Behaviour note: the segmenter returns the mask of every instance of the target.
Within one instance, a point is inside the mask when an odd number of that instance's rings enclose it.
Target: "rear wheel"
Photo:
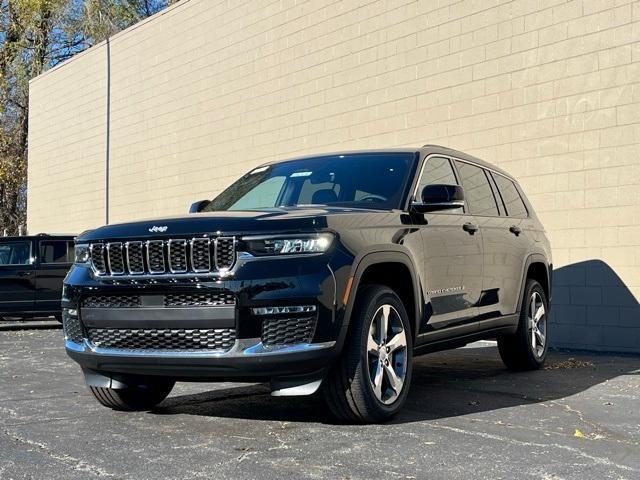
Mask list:
[[[507,367],[512,370],[530,370],[539,369],[545,361],[548,349],[548,323],[547,319],[548,303],[544,289],[537,281],[530,279],[526,283],[517,331],[511,335],[505,335],[498,338],[498,345],[500,356]]]
[[[344,421],[373,423],[387,420],[399,411],[405,402],[411,378],[412,366],[412,338],[410,325],[403,303],[393,291],[383,286],[366,286],[358,295],[355,308],[351,319],[352,325],[340,359],[333,367],[324,384],[324,395],[326,403],[337,418]]]
[[[96,400],[104,406],[115,410],[130,411],[150,410],[161,402],[168,396],[175,384],[175,381],[165,381],[149,382],[143,383],[139,382],[129,385],[122,389],[88,386]]]

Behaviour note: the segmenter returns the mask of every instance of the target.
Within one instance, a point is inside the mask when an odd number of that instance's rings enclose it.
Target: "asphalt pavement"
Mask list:
[[[315,478],[344,479],[603,479],[640,479],[640,357],[551,353],[546,370],[513,374],[504,369],[494,345],[486,342],[453,351],[424,356],[415,360],[413,383],[404,411],[390,423],[382,425],[346,425],[334,423],[319,398],[271,398],[268,386],[251,384],[178,384],[170,396],[153,412],[133,413],[113,412],[97,404],[86,390],[79,367],[64,354],[61,330],[0,331],[0,479],[224,479],[292,479]]]

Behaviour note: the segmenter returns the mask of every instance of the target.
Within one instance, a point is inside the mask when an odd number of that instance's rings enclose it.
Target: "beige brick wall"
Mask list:
[[[412,1],[332,0],[232,2],[213,0],[183,0],[177,6],[111,38],[111,221],[185,212],[192,200],[211,197],[244,172],[263,161],[331,150],[439,143],[467,151],[505,168],[519,179],[549,231],[554,246],[556,267],[566,267],[557,290],[559,333],[571,344],[573,324],[581,324],[606,345],[607,325],[621,330],[611,346],[622,349],[640,346],[638,299],[640,295],[640,1],[623,0],[468,0]],[[101,44],[31,82],[31,105],[28,230],[32,231],[77,231],[104,223],[104,174],[107,47]]]

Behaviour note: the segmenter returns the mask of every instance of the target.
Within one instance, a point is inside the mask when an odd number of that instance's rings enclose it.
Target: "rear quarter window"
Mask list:
[[[524,203],[513,181],[501,175],[495,174],[493,176],[507,212],[508,216],[520,218],[525,218],[528,216],[528,212]]]

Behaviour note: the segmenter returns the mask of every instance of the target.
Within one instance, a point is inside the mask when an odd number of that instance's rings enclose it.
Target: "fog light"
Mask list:
[[[316,305],[303,305],[301,306],[280,306],[260,307],[252,308],[251,310],[254,315],[278,315],[282,314],[305,313],[316,312]]]

